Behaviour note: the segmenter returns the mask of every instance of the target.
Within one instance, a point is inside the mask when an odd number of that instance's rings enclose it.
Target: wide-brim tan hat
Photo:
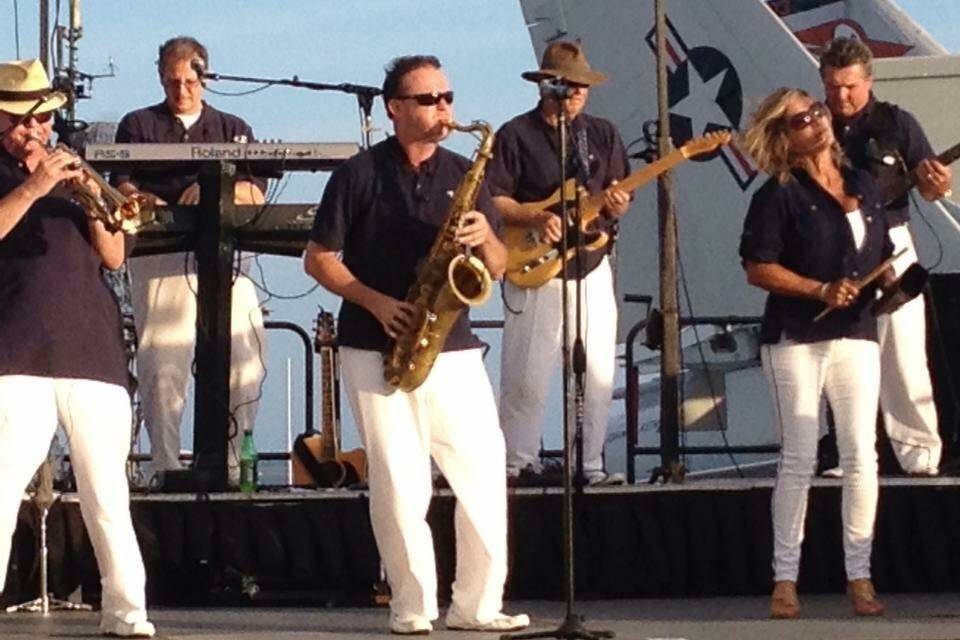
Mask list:
[[[67,102],[67,96],[62,92],[53,90],[45,69],[38,59],[0,63],[0,111],[15,115],[23,115],[32,109],[33,113],[42,114],[58,109]],[[43,100],[34,110],[38,100]]]
[[[608,79],[606,74],[592,70],[580,45],[573,42],[558,41],[550,44],[543,53],[540,69],[521,73],[524,79],[534,82],[552,79],[561,78],[570,82],[591,86],[603,83]]]

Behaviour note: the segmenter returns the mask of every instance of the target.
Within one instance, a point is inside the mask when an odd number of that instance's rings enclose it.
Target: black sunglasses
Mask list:
[[[395,96],[395,99],[406,100],[415,100],[419,106],[432,106],[437,105],[442,99],[449,105],[453,104],[454,98],[454,91],[439,92],[435,92],[409,95],[401,95]]]
[[[788,125],[794,131],[799,131],[811,125],[814,120],[818,118],[827,117],[830,115],[829,111],[826,106],[821,102],[814,102],[807,110],[793,115],[785,119]]]

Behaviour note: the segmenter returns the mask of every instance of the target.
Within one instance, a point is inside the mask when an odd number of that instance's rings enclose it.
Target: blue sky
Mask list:
[[[456,110],[459,121],[482,118],[496,125],[531,106],[536,98],[534,86],[520,79],[520,72],[537,67],[518,2],[505,0],[87,0],[82,3],[84,34],[79,51],[80,69],[91,74],[105,73],[112,58],[117,77],[96,80],[92,99],[79,102],[78,115],[81,119],[115,121],[127,111],[160,101],[162,94],[156,73],[157,46],[171,36],[186,34],[200,38],[210,49],[212,70],[225,74],[300,79],[329,83],[347,82],[380,85],[384,64],[397,54],[432,53],[441,57],[456,92]],[[219,108],[240,114],[251,123],[258,137],[291,141],[359,141],[360,135],[356,104],[350,96],[280,87],[241,97],[206,95]],[[295,373],[301,369],[299,347],[295,340],[271,334],[268,350],[269,374],[258,427],[258,442],[261,448],[277,448],[286,420],[285,382],[288,357]],[[901,0],[898,4],[952,52],[960,51],[960,3],[955,0]],[[21,57],[35,57],[38,51],[37,0],[0,0],[0,59],[16,58],[14,6],[19,5]],[[311,286],[296,259],[266,258],[267,287],[283,294],[299,294]],[[295,302],[269,301],[273,319],[291,319],[309,328],[318,304],[336,308],[336,302],[327,294],[317,292]],[[280,199],[286,202],[315,201],[322,192],[324,176],[307,174],[291,177]],[[483,317],[501,317],[499,301],[495,297],[477,314]],[[471,139],[461,136],[450,144],[464,154],[473,149]],[[251,86],[221,82],[210,85],[216,90],[238,92]],[[376,125],[386,127],[381,103],[374,108]],[[294,381],[294,413],[300,398]],[[68,0],[61,0],[64,21]],[[295,431],[301,418],[293,415]],[[352,438],[345,427],[348,447]]]

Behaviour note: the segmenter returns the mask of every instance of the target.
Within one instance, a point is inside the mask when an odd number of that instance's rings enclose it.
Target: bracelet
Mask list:
[[[830,283],[824,281],[820,286],[818,290],[818,299],[822,300],[825,296]]]

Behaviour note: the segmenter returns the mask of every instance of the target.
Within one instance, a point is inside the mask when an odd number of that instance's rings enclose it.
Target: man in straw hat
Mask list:
[[[545,199],[560,187],[558,128],[562,109],[569,124],[567,177],[573,177],[591,193],[603,193],[605,205],[597,227],[613,235],[617,219],[629,209],[630,195],[615,185],[630,171],[622,140],[611,122],[583,113],[592,86],[606,82],[606,75],[591,69],[579,43],[557,41],[546,48],[539,69],[522,74],[524,79],[540,84],[540,100],[534,109],[511,120],[500,129],[487,177],[495,204],[508,224],[538,231],[548,242],[560,242],[562,221],[555,211],[524,211],[520,205]],[[506,438],[508,476],[533,480],[540,472],[540,430],[549,384],[560,363],[562,332],[562,274],[537,289],[526,289],[504,282],[505,323],[502,346],[500,420]],[[569,311],[572,324],[576,277],[582,277],[582,312],[587,361],[583,434],[583,466],[586,483],[598,484],[622,481],[605,473],[602,457],[614,377],[617,311],[609,259],[612,242],[597,250],[583,252],[581,274],[572,260],[567,267]]]
[[[66,103],[66,96],[51,89],[45,70],[38,60],[0,63],[0,339],[0,587],[4,584],[12,536],[24,488],[45,456],[59,421],[70,442],[71,462],[76,473],[81,510],[99,566],[102,585],[101,633],[123,637],[150,637],[155,634],[145,609],[145,571],[131,519],[125,465],[130,446],[131,405],[119,310],[101,276],[101,268],[117,269],[126,258],[124,234],[111,232],[70,199],[72,189],[84,177],[70,152],[48,150],[54,110]]]

